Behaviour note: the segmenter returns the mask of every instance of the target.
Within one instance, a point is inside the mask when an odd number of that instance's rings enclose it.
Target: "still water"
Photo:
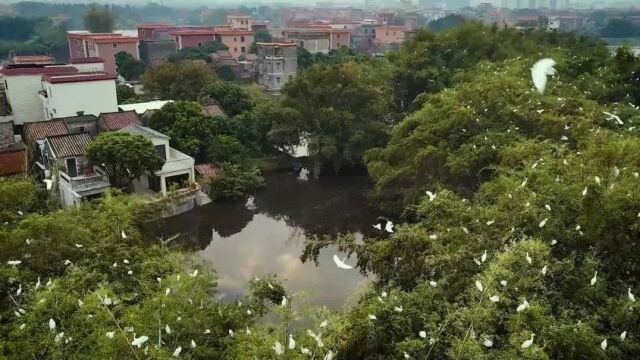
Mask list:
[[[372,186],[366,176],[350,176],[328,177],[317,180],[301,181],[293,174],[278,173],[266,176],[266,186],[247,200],[215,202],[179,216],[163,220],[157,232],[166,238],[177,233],[181,234],[180,240],[188,247],[196,250],[205,259],[211,262],[219,277],[219,290],[223,300],[233,300],[245,294],[250,280],[268,273],[275,274],[283,280],[289,293],[304,292],[308,303],[336,309],[341,307],[360,289],[369,282],[357,269],[343,270],[337,268],[332,259],[333,254],[338,253],[335,246],[324,247],[320,252],[318,266],[312,261],[304,263],[299,259],[307,242],[315,235],[333,235],[350,232],[359,236],[370,233],[377,215],[365,205],[366,194]],[[356,264],[355,254],[345,261],[350,264]]]

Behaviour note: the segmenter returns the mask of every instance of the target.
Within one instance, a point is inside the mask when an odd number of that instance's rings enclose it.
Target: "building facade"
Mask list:
[[[280,91],[289,79],[297,73],[297,44],[293,43],[257,43],[256,81],[271,91]]]
[[[107,73],[80,73],[69,75],[43,75],[39,95],[41,102],[44,119],[49,120],[54,118],[69,117],[79,115],[99,115],[103,112],[112,112],[118,110],[115,81],[115,77]]]
[[[67,35],[69,46],[70,58],[75,58],[98,57],[104,59],[104,71],[111,74],[116,74],[115,54],[123,51],[129,53],[136,59],[140,59],[137,36],[127,36],[116,33],[98,33],[76,32],[69,32]]]

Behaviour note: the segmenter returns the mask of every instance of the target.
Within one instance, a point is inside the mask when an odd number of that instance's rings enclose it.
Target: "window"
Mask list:
[[[117,43],[113,43],[112,46],[114,49],[117,49],[118,47]]]
[[[241,47],[241,52],[244,53],[245,53],[246,49],[245,47]]]
[[[245,42],[245,37],[243,36],[240,37],[241,41],[241,42]]]
[[[342,35],[338,34],[337,35],[337,39],[340,39],[340,36]]]
[[[235,47],[233,51],[236,52],[237,52],[237,46],[236,49]]]
[[[276,77],[277,83],[280,84],[280,80],[281,78],[280,77]]]
[[[388,36],[389,34],[388,30],[387,32],[386,30],[385,35]]]
[[[234,37],[233,40],[235,42],[237,42],[237,37]]]
[[[202,43],[200,42],[196,45],[199,47],[203,46],[202,45]]]
[[[165,145],[155,145],[155,149],[156,155],[164,160],[166,160],[166,150]]]

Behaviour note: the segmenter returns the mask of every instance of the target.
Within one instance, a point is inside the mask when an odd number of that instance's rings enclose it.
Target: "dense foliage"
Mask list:
[[[47,18],[5,17],[0,17],[0,58],[7,58],[12,51],[17,55],[49,55],[60,61],[66,60],[69,54],[66,36],[67,23],[55,24]]]
[[[108,6],[106,6],[99,8],[94,4],[89,7],[89,8],[83,17],[84,25],[85,29],[93,33],[109,33],[113,31],[115,27],[116,18],[110,11]]]
[[[196,100],[202,89],[215,80],[216,76],[210,65],[202,61],[188,61],[177,64],[168,62],[155,67],[149,70],[143,75],[142,80],[145,91],[149,94],[163,99],[178,100]]]
[[[135,59],[132,55],[127,52],[122,51],[115,54],[115,61],[118,74],[122,76],[126,80],[138,80],[145,70],[145,64],[140,60]]]

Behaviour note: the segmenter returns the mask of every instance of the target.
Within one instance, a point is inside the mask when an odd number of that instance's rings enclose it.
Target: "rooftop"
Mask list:
[[[135,36],[128,36],[121,33],[98,33],[76,32],[68,32],[68,36],[71,38],[78,38],[86,40],[95,43],[116,43],[137,42],[139,37]]]
[[[215,35],[216,31],[208,29],[183,29],[181,30],[170,31],[169,33],[170,35],[179,36],[202,35]]]
[[[70,74],[77,73],[78,69],[72,66],[57,66],[35,65],[8,65],[0,69],[0,74],[7,76],[14,76],[37,75],[51,75]]]
[[[147,102],[142,103],[124,104],[118,105],[119,109],[123,111],[134,111],[138,114],[143,114],[149,111],[157,110],[161,108],[166,104],[172,102],[172,100],[165,100],[167,101],[159,100]]]
[[[210,164],[199,164],[194,166],[195,170],[197,174],[203,177],[212,178],[214,178],[220,175],[221,171],[221,170],[218,166],[208,163]]]
[[[108,130],[112,131],[121,129],[130,125],[142,125],[142,122],[137,113],[132,110],[127,111],[105,113],[101,113],[99,118],[102,122],[102,126],[103,126]]]
[[[148,138],[156,138],[169,139],[168,136],[150,128],[139,125],[133,124],[125,127],[118,131],[141,136]]]
[[[223,109],[217,104],[213,104],[209,105],[206,105],[202,106],[204,113],[211,116],[227,116]]]
[[[56,74],[52,75],[43,75],[42,80],[52,84],[69,83],[79,82],[94,81],[110,80],[114,80],[117,78],[115,76],[104,72],[100,73],[80,73],[68,75],[60,75]]]
[[[81,58],[73,58],[69,59],[69,63],[72,64],[80,64],[99,63],[104,63],[104,59],[99,57],[85,57]]]
[[[23,139],[28,143],[34,142],[38,140],[42,140],[48,137],[53,136],[67,134],[69,133],[68,129],[65,123],[62,119],[55,119],[55,120],[32,122],[26,122],[23,127]]]
[[[48,137],[47,140],[51,147],[51,150],[56,158],[61,158],[75,156],[81,156],[86,155],[86,149],[92,140],[88,133],[77,133],[73,134],[68,134]]]

